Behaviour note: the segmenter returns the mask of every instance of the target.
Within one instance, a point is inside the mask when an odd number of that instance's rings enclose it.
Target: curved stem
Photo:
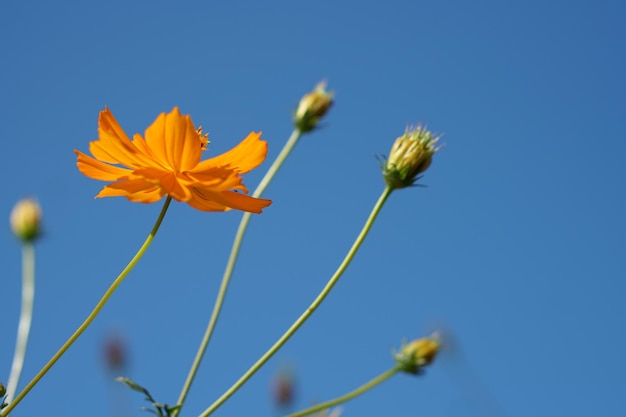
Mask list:
[[[34,246],[32,242],[23,243],[22,250],[22,299],[21,310],[18,327],[16,345],[11,371],[7,386],[7,393],[6,402],[10,403],[14,397],[23,367],[29,336],[32,321],[35,287],[35,253]]]
[[[307,409],[291,414],[285,417],[300,417],[308,415],[318,411],[324,410],[342,403],[349,401],[371,389],[388,379],[400,371],[402,369],[395,367],[390,369],[363,385],[349,393],[323,403],[321,403]]]
[[[173,412],[173,417],[178,415],[196,375],[220,314],[230,280],[232,276],[244,235],[251,217],[251,213],[245,211],[239,224],[229,257],[210,319],[202,340],[176,404],[182,406]],[[261,196],[287,157],[295,146],[302,133],[299,129],[295,129],[279,154],[251,196],[256,198]]]
[[[305,311],[260,359],[248,369],[240,379],[198,417],[207,417],[227,400],[231,396],[275,354],[302,325],[319,306],[330,292],[350,263],[367,235],[385,202],[393,190],[389,187],[386,187],[376,203],[362,229],[343,261],[317,297]]]
[[[157,220],[150,233],[136,254],[109,287],[86,319],[46,364],[19,394],[12,403],[7,406],[0,415],[3,417],[9,414],[14,407],[19,403],[69,348],[87,328],[93,321],[117,288],[145,253],[155,236],[162,222],[172,198],[168,196]]]

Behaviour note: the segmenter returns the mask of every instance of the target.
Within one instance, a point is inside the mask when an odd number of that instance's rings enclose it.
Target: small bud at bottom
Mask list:
[[[417,374],[421,372],[422,368],[432,363],[440,348],[440,338],[438,333],[435,333],[429,337],[417,339],[408,343],[403,343],[399,352],[395,353],[394,356],[397,365],[402,371],[413,374]]]

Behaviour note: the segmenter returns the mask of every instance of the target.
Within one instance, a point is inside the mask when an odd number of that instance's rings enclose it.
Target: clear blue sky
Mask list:
[[[626,4],[620,1],[350,1],[179,2],[114,0],[106,2],[5,1],[0,6],[2,179],[0,257],[2,280],[2,342],[0,346],[0,380],[8,378],[19,309],[20,250],[7,225],[12,204],[25,195],[36,195],[44,209],[46,237],[38,244],[36,310],[23,383],[27,382],[77,326],[145,238],[161,206],[133,204],[121,198],[93,199],[103,184],[83,176],[76,170],[74,149],[86,150],[96,135],[98,113],[107,104],[128,133],[142,132],[161,113],[177,106],[210,133],[212,155],[228,150],[254,129],[269,142],[269,161],[275,157],[291,131],[290,116],[300,96],[325,77],[336,94],[336,103],[320,131],[304,137],[265,195],[275,202],[261,216],[254,216],[215,337],[182,416],[195,416],[230,386],[308,305],[338,265],[384,186],[374,156],[386,153],[406,124],[422,122],[443,135],[444,144],[422,182],[429,187],[402,190],[392,195],[358,256],[325,304],[276,357],[219,411],[216,416],[278,416],[269,396],[271,376],[286,362],[297,369],[299,407],[341,394],[392,366],[391,349],[440,325],[451,330],[461,346],[442,356],[422,378],[400,376],[345,407],[344,416],[617,416],[626,414],[625,194],[626,62],[624,55]],[[17,409],[14,415],[91,416],[95,417],[140,415],[141,397],[113,383],[102,362],[102,342],[110,334],[124,335],[130,355],[126,374],[149,388],[158,401],[174,403],[205,327],[240,213],[202,213],[177,203],[170,210],[153,246],[92,326]],[[254,189],[269,162],[245,178]]]

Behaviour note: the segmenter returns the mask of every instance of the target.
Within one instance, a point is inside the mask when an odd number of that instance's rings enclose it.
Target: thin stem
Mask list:
[[[150,233],[136,254],[109,287],[86,319],[46,364],[11,403],[4,409],[0,416],[7,416],[11,411],[29,392],[78,338],[87,328],[93,321],[117,288],[142,257],[152,242],[160,226],[169,206],[172,198],[168,196],[165,202],[157,220]]]
[[[180,411],[199,368],[200,364],[208,345],[221,311],[230,280],[232,276],[244,235],[251,217],[251,213],[245,211],[238,227],[218,293],[210,320],[185,382],[178,399],[177,404],[182,406],[173,412],[173,417],[176,417]],[[299,129],[295,129],[279,154],[251,196],[256,198],[260,197],[271,181],[287,157],[295,146],[302,133]]]
[[[380,375],[363,385],[349,393],[328,401],[286,416],[287,417],[300,417],[308,415],[318,411],[324,410],[342,403],[349,401],[371,389],[390,378],[402,369],[395,367],[386,371]]]
[[[22,299],[21,310],[18,327],[16,345],[11,371],[7,386],[7,393],[6,402],[10,403],[14,397],[23,367],[29,336],[32,321],[35,287],[35,253],[33,241],[22,244]]]
[[[350,263],[367,235],[384,204],[392,191],[391,187],[386,187],[376,203],[362,229],[346,256],[336,271],[319,294],[311,304],[305,311],[289,328],[261,358],[246,371],[243,376],[219,398],[202,413],[199,417],[207,417],[219,407],[231,396],[275,354],[302,325],[319,306],[330,292]]]
[[[281,151],[253,193],[252,196],[256,198],[260,197],[271,181],[295,146],[302,134],[302,132],[298,129],[294,129]],[[233,245],[231,256],[234,252],[236,256],[239,246]],[[246,212],[243,216],[248,215],[249,218],[251,213]]]

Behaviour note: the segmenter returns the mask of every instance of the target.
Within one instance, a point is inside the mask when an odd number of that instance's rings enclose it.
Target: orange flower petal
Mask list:
[[[115,118],[107,106],[106,105],[104,110],[100,112],[99,116],[98,121],[99,130],[105,132],[109,134],[113,137],[119,138],[120,141],[129,146],[130,142],[128,137]]]
[[[223,191],[231,189],[238,189],[243,191],[247,194],[248,190],[242,183],[242,178],[238,175],[232,173],[234,171],[223,168],[211,168],[213,169],[208,169],[200,173],[191,172],[185,173],[191,182],[200,184],[202,188],[213,188],[218,191]]]
[[[242,142],[230,150],[218,156],[206,160],[199,163],[193,171],[199,173],[212,167],[218,167],[223,166],[234,170],[238,173],[246,173],[260,165],[264,160],[267,154],[267,143],[260,139],[261,133],[251,132]]]
[[[195,208],[202,209],[198,207],[206,206],[206,202],[214,202],[232,209],[235,209],[257,213],[261,213],[262,209],[270,205],[273,201],[264,199],[254,198],[246,195],[231,191],[216,192],[210,189],[201,189],[197,187],[191,188],[193,197],[187,202]],[[203,210],[206,211],[215,211],[213,210]]]
[[[208,212],[221,212],[230,210],[230,208],[216,202],[204,199],[205,198],[192,197],[187,203],[192,207],[198,210]]]
[[[134,134],[132,142],[138,150],[147,156],[148,156],[154,159],[154,157],[151,150],[147,145],[143,137],[139,134]]]
[[[231,208],[255,213],[261,213],[263,208],[271,205],[272,201],[267,199],[255,198],[239,193],[231,191],[226,191],[221,193],[222,196]]]
[[[132,171],[127,169],[113,166],[99,161],[77,150],[75,150],[77,157],[77,165],[80,172],[84,174],[84,175],[93,179],[107,181],[116,181],[131,174]]]
[[[163,190],[167,194],[179,201],[187,201],[191,197],[191,193],[187,186],[186,187],[174,172],[153,168],[144,168],[133,171],[133,174],[141,177],[151,184],[158,184]]]
[[[133,202],[152,203],[160,200],[165,194],[160,186],[149,183],[143,179],[132,179],[113,183],[104,187],[96,197],[97,198],[119,196],[123,196]]]
[[[134,168],[139,167],[146,163],[146,158],[138,152],[138,150],[122,129],[108,108],[100,113],[98,122],[99,126],[99,139],[90,143],[90,151],[95,158],[101,161],[115,164],[119,164]]]
[[[166,167],[177,173],[187,170],[193,169],[198,163],[201,157],[202,149],[201,151],[202,143],[189,115],[182,116],[176,106],[169,114],[162,113],[155,121],[145,132],[145,140],[147,145],[153,152],[153,156],[164,163]]]

